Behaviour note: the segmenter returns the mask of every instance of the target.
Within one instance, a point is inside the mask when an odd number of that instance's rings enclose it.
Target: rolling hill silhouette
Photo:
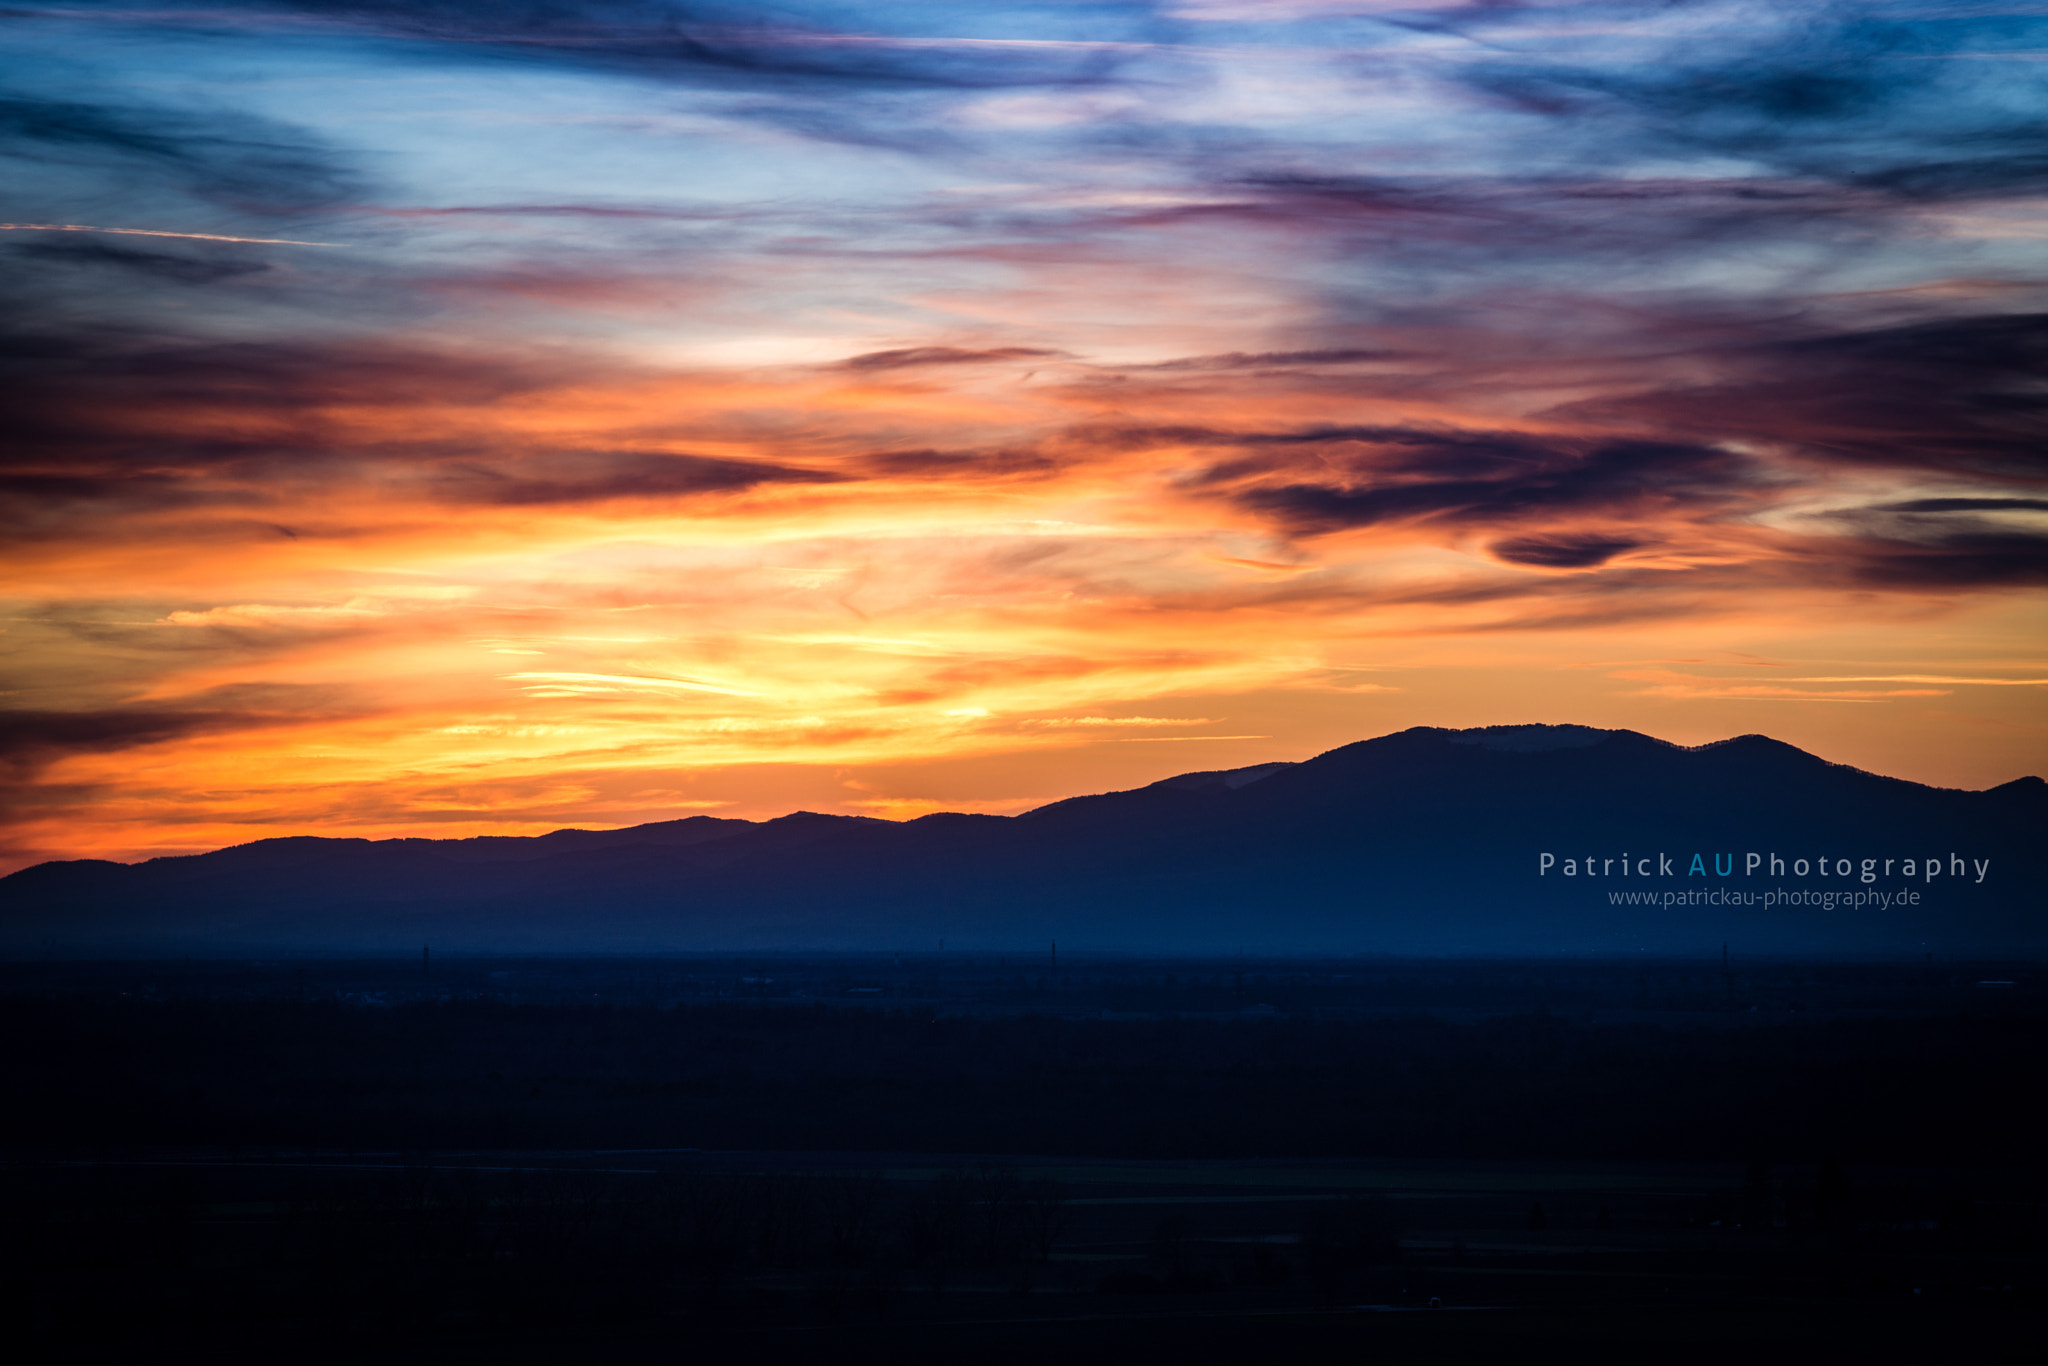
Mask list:
[[[801,812],[760,823],[703,816],[624,829],[460,840],[285,838],[132,865],[90,860],[45,863],[0,880],[0,948],[13,957],[274,951],[391,952],[422,944],[474,952],[601,952],[722,949],[1020,948],[1056,939],[1077,949],[1452,954],[1697,953],[1733,940],[1751,952],[1892,955],[1925,952],[2032,952],[2048,946],[2048,784],[2031,776],[1982,792],[1933,788],[1837,765],[1758,734],[1688,749],[1630,731],[1535,725],[1409,730],[1341,747],[1304,762],[1179,775],[1136,790],[1073,798],[1013,818],[939,813],[903,823]]]

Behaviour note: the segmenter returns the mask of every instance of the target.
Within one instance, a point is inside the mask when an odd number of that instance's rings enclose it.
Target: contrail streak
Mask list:
[[[343,244],[303,241],[292,239],[273,239],[128,228],[67,224],[0,223],[0,230],[27,230],[101,233],[243,243],[297,245],[328,247],[337,247]]]

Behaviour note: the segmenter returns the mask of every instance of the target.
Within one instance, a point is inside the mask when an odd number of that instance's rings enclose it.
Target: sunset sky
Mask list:
[[[1407,726],[1551,722],[1627,727],[1686,744],[1761,731],[1838,761],[1938,785],[1986,787],[2048,766],[2048,5],[2018,2],[1389,4],[1388,0],[1024,0],[1018,4],[24,3],[0,17],[0,260],[5,286],[0,871],[55,857],[146,858],[279,835],[515,835],[707,814],[1017,812],[1063,796],[1312,753]]]

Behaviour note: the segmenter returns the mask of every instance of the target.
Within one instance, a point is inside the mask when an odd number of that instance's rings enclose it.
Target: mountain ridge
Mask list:
[[[762,821],[700,815],[618,829],[456,839],[292,836],[141,862],[51,861],[0,879],[0,950],[12,954],[108,952],[353,951],[424,940],[481,951],[670,950],[731,947],[901,948],[927,942],[1003,945],[1052,937],[1080,946],[1194,949],[1250,945],[1323,951],[1514,952],[1653,951],[1737,931],[1801,951],[1897,951],[1927,943],[2044,948],[2036,830],[2048,812],[2048,785],[2031,775],[1981,791],[1936,788],[1833,763],[1763,734],[1687,747],[1632,731],[1519,724],[1452,730],[1423,726],[1343,745],[1305,760],[1174,775],[1136,789],[1071,797],[1010,817],[941,812],[902,822],[802,811]],[[1850,859],[1855,878],[1807,873],[1792,891],[1900,895],[1899,904],[1793,915],[1603,902],[1598,893],[1641,890],[1577,873],[1579,858],[1682,854],[1783,860]],[[1965,887],[1943,873],[1906,885],[1893,866],[1963,852],[1997,871]],[[1762,888],[1750,869],[1690,883],[1657,882],[1659,893]],[[1886,859],[1883,889],[1861,861]]]

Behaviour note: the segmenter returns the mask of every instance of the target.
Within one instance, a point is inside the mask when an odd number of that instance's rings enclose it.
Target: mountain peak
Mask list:
[[[1598,729],[1572,724],[1527,724],[1486,726],[1453,731],[1449,737],[1451,743],[1517,753],[1535,753],[1592,747],[1626,732]]]

